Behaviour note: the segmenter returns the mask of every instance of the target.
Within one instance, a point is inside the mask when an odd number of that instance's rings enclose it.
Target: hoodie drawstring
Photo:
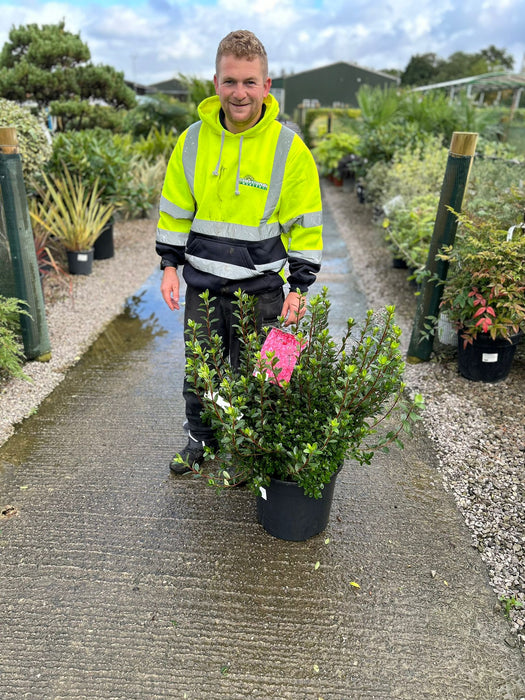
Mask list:
[[[241,134],[239,145],[238,170],[237,168],[236,185],[235,194],[238,195],[240,194],[239,187],[240,170],[241,164],[242,145],[243,143],[243,137]]]
[[[239,143],[238,170],[237,168],[235,194],[240,195],[239,187],[240,173],[243,140],[243,136],[241,135]],[[226,132],[222,131],[221,138],[221,142],[219,156],[217,164],[212,174],[215,176],[218,176],[221,162],[224,143],[225,137],[225,133]]]
[[[221,136],[221,141],[219,157],[216,167],[212,174],[215,176],[217,176],[219,172],[219,169],[221,161],[224,142],[225,137],[225,133],[223,130]]]

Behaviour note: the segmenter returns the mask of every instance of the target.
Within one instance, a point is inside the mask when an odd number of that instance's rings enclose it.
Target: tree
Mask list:
[[[514,66],[514,59],[512,56],[508,55],[505,49],[499,49],[492,45],[485,49],[484,49],[479,53],[486,61],[490,71],[509,70],[513,70]]]
[[[505,49],[499,49],[492,45],[476,53],[470,54],[460,51],[453,53],[446,61],[433,53],[412,56],[401,76],[401,84],[408,86],[417,86],[449,81],[494,71],[513,70],[514,60],[512,56],[508,55]]]
[[[21,103],[34,100],[40,108],[50,108],[53,114],[53,105],[59,105],[57,111],[67,119],[67,103],[73,102],[68,127],[73,125],[71,119],[78,111],[78,100],[87,102],[81,107],[84,118],[93,106],[89,101],[97,99],[116,109],[127,109],[135,104],[135,93],[125,85],[123,74],[109,66],[93,65],[90,61],[90,52],[88,47],[81,39],[79,34],[73,34],[65,29],[65,24],[63,20],[58,25],[43,25],[31,24],[10,29],[9,37],[0,54],[0,96]]]
[[[436,82],[442,82],[459,79],[482,74],[487,73],[489,68],[486,60],[479,53],[475,54],[470,54],[459,51],[451,55],[446,62],[443,63],[438,72],[436,78]]]
[[[420,55],[416,55],[411,58],[405,70],[401,75],[401,84],[413,86],[425,85],[437,82],[436,77],[444,61],[434,53],[428,53]]]
[[[179,73],[178,80],[187,88],[189,95],[189,101],[196,105],[206,98],[216,94],[215,88],[213,80],[205,79],[201,79],[195,76],[186,76]]]

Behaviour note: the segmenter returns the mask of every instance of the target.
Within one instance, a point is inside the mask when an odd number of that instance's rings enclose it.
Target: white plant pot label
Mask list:
[[[88,260],[88,255],[84,253],[78,253],[77,256],[77,260],[80,262],[87,262]]]
[[[496,363],[498,360],[498,353],[483,353],[482,356],[482,362],[485,363]]]
[[[260,493],[261,497],[265,500],[267,500],[267,493],[265,488],[264,487],[260,487]]]

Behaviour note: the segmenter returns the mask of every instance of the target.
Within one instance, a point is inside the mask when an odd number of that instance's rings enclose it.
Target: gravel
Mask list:
[[[453,348],[438,345],[436,356],[429,362],[406,366],[406,380],[409,391],[423,393],[426,403],[425,428],[434,444],[438,456],[443,487],[452,494],[472,536],[472,542],[486,564],[494,593],[508,601],[510,619],[520,643],[525,645],[525,608],[518,607],[525,604],[525,525],[523,516],[525,444],[525,350],[523,341],[518,347],[510,375],[506,380],[495,384],[472,382],[459,376]],[[53,356],[49,363],[29,362],[24,368],[32,381],[12,380],[0,384],[0,444],[7,440],[21,421],[32,413],[112,319],[123,310],[126,299],[142,285],[159,262],[154,249],[155,221],[144,219],[115,224],[115,256],[108,260],[96,261],[92,275],[72,278],[73,292],[47,302],[47,316]],[[416,306],[416,297],[404,271],[393,268],[379,227],[373,224],[370,208],[359,203],[348,183],[340,189],[323,182],[323,198],[330,207],[350,250],[355,273],[370,306],[377,308],[394,303],[397,311],[397,320],[403,331],[403,349],[407,350]]]
[[[524,515],[525,471],[525,344],[522,340],[518,347],[508,379],[495,383],[474,382],[463,378],[458,374],[455,348],[436,343],[432,361],[407,365],[405,375],[408,391],[423,393],[426,405],[424,416],[425,429],[435,446],[444,488],[452,493],[471,533],[473,546],[478,549],[487,567],[491,584],[498,598],[502,597],[509,602],[501,604],[504,610],[509,606],[510,619],[521,645],[525,645],[525,520]],[[350,251],[355,273],[370,306],[376,308],[395,303],[397,321],[403,332],[402,346],[405,353],[408,349],[417,302],[417,298],[404,270],[394,269],[380,226],[374,225],[371,207],[358,203],[354,192],[346,184],[344,189],[331,186],[324,186],[324,200],[331,208]]]

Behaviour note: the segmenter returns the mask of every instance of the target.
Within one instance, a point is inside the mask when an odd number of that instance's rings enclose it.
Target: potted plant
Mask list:
[[[460,226],[455,245],[444,248],[439,257],[449,263],[450,268],[444,287],[441,305],[458,330],[458,364],[461,375],[475,381],[498,381],[508,376],[516,347],[525,328],[525,232],[522,224],[514,227],[509,231],[500,228],[488,218],[455,212]]]
[[[342,159],[355,153],[360,139],[357,135],[344,132],[332,132],[326,134],[312,150],[312,153],[319,167],[320,175],[327,177],[335,184],[342,185],[342,179],[339,166]]]
[[[283,539],[303,540],[323,530],[327,523],[335,479],[346,458],[369,464],[376,449],[387,450],[392,441],[402,447],[400,431],[409,433],[411,424],[418,419],[423,403],[419,394],[413,402],[405,399],[403,377],[404,364],[399,347],[400,330],[395,323],[393,306],[380,313],[369,311],[361,327],[350,317],[344,335],[338,343],[331,336],[328,325],[330,303],[325,289],[310,299],[305,317],[286,335],[292,361],[289,365],[281,352],[265,351],[271,333],[285,333],[279,328],[255,330],[254,298],[239,291],[236,298],[239,334],[242,348],[240,369],[235,371],[224,358],[221,340],[213,331],[210,310],[214,302],[207,291],[201,295],[208,322],[203,326],[191,323],[186,343],[189,350],[186,366],[187,379],[203,403],[203,413],[215,430],[219,445],[212,463],[193,467],[195,474],[205,476],[211,485],[227,488],[244,482],[257,497],[258,519],[268,532]],[[380,426],[388,417],[388,425],[380,433]]]
[[[62,242],[68,254],[69,271],[73,274],[90,274],[94,255],[94,244],[102,230],[110,220],[114,210],[114,204],[100,202],[100,190],[97,178],[92,188],[87,188],[78,176],[73,177],[65,165],[62,176],[51,176],[41,174],[46,187],[35,183],[38,200],[34,202],[30,208],[30,216],[56,239]]]

